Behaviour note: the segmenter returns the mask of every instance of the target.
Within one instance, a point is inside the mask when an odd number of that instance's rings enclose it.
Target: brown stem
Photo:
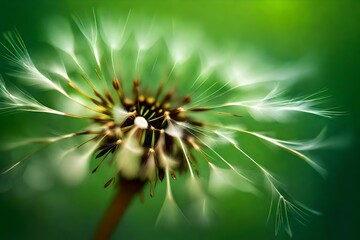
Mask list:
[[[108,240],[111,236],[119,222],[129,205],[134,196],[139,193],[145,183],[137,179],[135,180],[129,180],[121,178],[119,182],[120,186],[115,197],[106,212],[98,226],[94,239],[97,240]]]

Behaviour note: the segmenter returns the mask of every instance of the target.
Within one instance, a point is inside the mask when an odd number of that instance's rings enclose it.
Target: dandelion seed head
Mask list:
[[[270,188],[273,204],[277,201],[276,231],[283,225],[288,234],[292,235],[287,215],[290,210],[301,216],[303,207],[287,198],[277,178],[243,147],[241,136],[248,135],[289,152],[323,175],[323,168],[303,152],[323,146],[324,132],[309,141],[278,139],[253,131],[254,127],[268,121],[292,122],[297,114],[329,118],[339,115],[335,111],[319,107],[325,99],[321,92],[303,97],[286,97],[283,85],[298,79],[300,75],[308,72],[302,64],[291,64],[283,68],[255,64],[257,59],[254,53],[246,54],[241,59],[233,49],[223,50],[206,43],[206,39],[196,31],[173,23],[167,26],[156,18],[143,20],[130,14],[119,18],[91,13],[88,18],[74,17],[77,28],[72,28],[68,21],[60,18],[50,21],[49,40],[62,57],[61,61],[41,69],[35,64],[19,34],[6,33],[4,46],[7,58],[16,69],[14,75],[39,88],[50,90],[59,97],[55,109],[21,90],[9,88],[0,77],[1,112],[25,111],[52,114],[81,121],[83,128],[78,131],[48,138],[31,139],[20,144],[13,144],[13,149],[30,144],[43,144],[30,154],[10,165],[2,174],[6,174],[49,145],[82,136],[85,140],[62,152],[63,161],[59,166],[60,175],[71,185],[76,185],[87,175],[90,159],[95,156],[96,167],[91,170],[94,174],[108,162],[113,172],[104,186],[117,185],[119,179],[134,179],[150,184],[149,196],[154,196],[155,183],[162,182],[166,185],[165,198],[157,222],[172,223],[178,217],[188,220],[175,201],[172,184],[181,175],[188,176],[187,191],[194,200],[194,206],[200,210],[199,220],[204,223],[208,222],[210,200],[207,194],[207,187],[214,196],[228,187],[255,194],[259,194],[259,180],[250,178],[239,166],[239,161],[245,161],[256,169]],[[210,173],[208,181],[203,180],[200,160],[208,165]],[[229,159],[221,148],[225,146],[231,148],[235,157]],[[38,178],[32,176],[34,171],[30,169],[25,177],[34,184]]]

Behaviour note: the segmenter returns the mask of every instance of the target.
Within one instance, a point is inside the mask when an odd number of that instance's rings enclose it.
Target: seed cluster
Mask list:
[[[131,147],[135,152],[137,147],[141,147],[140,163],[137,167],[136,174],[129,178],[139,179],[143,181],[149,181],[151,186],[150,194],[153,195],[152,183],[157,181],[157,179],[163,180],[166,170],[169,170],[172,178],[176,179],[175,170],[182,172],[187,170],[189,163],[193,169],[194,158],[185,156],[187,153],[191,157],[191,152],[185,153],[182,147],[185,144],[187,149],[197,146],[193,135],[176,125],[180,122],[184,122],[195,125],[199,125],[199,123],[190,120],[181,106],[187,104],[191,101],[190,96],[187,96],[180,99],[174,99],[175,91],[171,91],[163,95],[161,85],[154,96],[148,96],[140,92],[140,80],[137,79],[133,81],[133,98],[126,97],[122,89],[122,83],[118,80],[113,80],[113,87],[120,101],[120,106],[115,105],[114,97],[109,93],[105,93],[105,97],[95,90],[94,91],[99,100],[92,99],[93,102],[103,109],[102,114],[94,118],[95,122],[104,126],[104,130],[96,137],[102,140],[97,152],[96,158],[102,158],[101,162],[96,166],[93,172],[95,172],[107,157],[111,155],[116,159],[116,151],[124,147]],[[111,178],[105,185],[106,188],[118,177],[127,177],[119,174]],[[125,146],[129,144],[129,139],[135,139],[136,146]],[[115,159],[110,159],[111,162],[118,161]]]
[[[149,181],[151,196],[156,181],[165,179],[166,191],[164,204],[159,215],[166,216],[167,208],[174,212],[179,210],[172,195],[171,178],[185,171],[189,173],[188,190],[197,203],[202,216],[206,218],[206,208],[210,202],[202,182],[197,177],[196,161],[207,161],[209,176],[205,181],[208,185],[207,189],[213,193],[222,192],[226,186],[258,194],[257,184],[268,189],[272,196],[271,207],[276,205],[276,232],[282,225],[291,236],[288,216],[293,213],[301,218],[311,211],[291,198],[281,182],[271,172],[278,166],[269,162],[265,168],[245,145],[243,136],[247,136],[286,151],[306,163],[322,175],[326,173],[323,168],[303,152],[323,146],[324,130],[312,140],[291,140],[276,138],[276,130],[281,130],[282,123],[272,130],[270,122],[286,123],[285,131],[291,123],[298,124],[294,117],[309,115],[327,118],[332,118],[341,114],[333,110],[321,108],[326,98],[322,91],[306,96],[289,97],[286,90],[290,85],[286,80],[302,79],[300,74],[309,72],[297,63],[285,69],[278,69],[278,66],[252,63],[256,56],[250,56],[249,61],[234,49],[220,49],[207,43],[205,38],[193,42],[196,35],[186,29],[177,29],[178,24],[155,24],[151,21],[142,22],[135,18],[128,23],[128,19],[119,22],[100,17],[98,22],[94,13],[94,22],[75,21],[88,47],[74,48],[83,44],[83,40],[75,44],[75,33],[67,21],[61,24],[55,22],[51,42],[63,57],[54,63],[39,69],[31,57],[21,37],[16,33],[5,33],[5,56],[16,70],[11,74],[29,84],[54,91],[60,98],[68,100],[55,109],[17,88],[8,88],[0,75],[0,112],[10,113],[14,111],[44,113],[83,121],[86,129],[54,137],[42,138],[11,144],[11,149],[27,144],[42,144],[39,148],[12,164],[0,176],[10,171],[50,144],[83,135],[87,139],[59,155],[64,159],[64,166],[59,172],[74,183],[83,177],[89,158],[95,153],[97,164],[93,173],[106,161],[113,165],[114,175],[105,183],[105,188],[120,178],[120,188],[122,182],[135,182],[142,186]],[[220,148],[221,144],[226,144],[233,150],[231,159],[227,159]],[[258,172],[250,179],[245,173],[248,166]],[[180,96],[175,89],[167,89],[181,86],[181,92],[191,94],[192,99],[188,96]],[[91,146],[82,154],[76,152],[86,144]],[[274,132],[274,137],[253,130]],[[84,111],[76,111],[79,105]],[[141,80],[147,87],[142,86]],[[255,151],[260,151],[256,146]]]

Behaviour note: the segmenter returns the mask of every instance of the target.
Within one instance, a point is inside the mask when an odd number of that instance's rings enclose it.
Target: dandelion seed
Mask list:
[[[39,143],[43,145],[2,171],[2,175],[8,173],[48,145],[82,136],[88,138],[62,153],[64,163],[60,168],[61,174],[73,184],[80,181],[86,173],[91,156],[95,156],[97,163],[92,172],[97,172],[106,162],[110,163],[114,172],[104,184],[105,189],[113,184],[120,189],[99,227],[96,238],[104,239],[109,237],[134,196],[140,192],[145,184],[149,184],[151,198],[155,193],[155,185],[164,180],[166,187],[165,199],[156,223],[175,223],[178,216],[189,222],[196,217],[188,218],[181,210],[173,194],[172,182],[180,175],[188,175],[188,191],[194,201],[192,208],[200,210],[200,222],[207,224],[210,204],[205,185],[209,184],[210,191],[214,193],[224,189],[225,185],[250,193],[259,194],[258,182],[245,174],[246,170],[239,167],[239,161],[248,161],[263,177],[272,195],[271,208],[275,206],[276,233],[283,227],[288,234],[292,235],[289,220],[290,212],[303,221],[303,215],[312,212],[307,207],[289,198],[275,176],[244,148],[237,136],[250,135],[289,152],[324,175],[324,169],[302,152],[321,147],[324,131],[312,141],[292,141],[273,138],[248,129],[264,121],[285,121],[292,122],[294,113],[329,118],[339,115],[335,111],[323,109],[318,106],[324,99],[322,92],[300,98],[286,99],[282,94],[281,84],[301,73],[303,69],[293,68],[272,71],[257,77],[250,73],[251,67],[246,65],[230,64],[227,55],[232,55],[233,51],[223,55],[212,54],[214,49],[197,50],[200,43],[204,41],[199,35],[182,29],[178,32],[175,26],[158,25],[157,19],[141,22],[130,14],[124,18],[111,20],[108,16],[97,17],[94,12],[88,22],[76,16],[75,21],[79,29],[73,30],[66,21],[60,20],[60,29],[52,28],[50,34],[53,47],[63,53],[63,59],[57,64],[40,71],[32,59],[19,33],[5,33],[5,56],[17,69],[13,75],[37,87],[53,91],[61,99],[65,99],[82,108],[85,114],[71,107],[72,112],[47,106],[32,96],[16,88],[8,88],[0,78],[0,91],[1,97],[0,110],[4,113],[20,112],[24,111],[56,115],[81,121],[86,130],[47,138],[32,139],[10,144],[12,148]],[[210,175],[209,181],[200,180],[203,169],[198,169],[200,160],[209,165]],[[239,153],[243,158],[229,159],[221,149],[222,145],[231,146],[235,156]],[[246,91],[257,91],[256,86],[266,83],[255,94],[261,98],[253,98],[243,89],[251,85]],[[76,49],[79,32],[88,49]],[[78,152],[85,144],[89,148],[83,153]],[[52,78],[54,74],[61,78],[60,82]],[[239,100],[240,93],[249,98]],[[27,172],[26,178],[31,179],[31,172]],[[240,127],[247,124],[246,128]]]

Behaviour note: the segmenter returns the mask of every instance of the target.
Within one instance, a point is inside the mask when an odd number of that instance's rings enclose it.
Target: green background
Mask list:
[[[122,15],[126,14],[130,9],[151,15],[155,14],[197,24],[206,33],[210,40],[220,45],[225,44],[229,40],[239,46],[258,48],[278,62],[285,63],[311,56],[317,59],[319,69],[312,85],[314,92],[324,85],[332,96],[330,103],[341,108],[347,114],[329,122],[329,134],[347,137],[342,147],[317,152],[317,156],[322,160],[329,173],[326,179],[305,174],[297,174],[300,184],[299,191],[303,190],[302,183],[310,189],[304,198],[310,199],[311,206],[323,213],[320,217],[310,217],[310,223],[305,226],[294,224],[294,239],[360,239],[359,230],[359,159],[360,113],[359,109],[360,55],[360,4],[355,1],[174,1],[54,1],[25,1],[13,0],[0,2],[0,32],[12,30],[16,27],[27,42],[33,43],[41,38],[41,24],[50,16],[57,14],[68,16],[74,13],[88,12],[93,8],[110,9]],[[91,175],[81,185],[74,187],[66,187],[59,184],[50,191],[11,190],[0,193],[0,235],[2,239],[89,239],[112,194],[111,189],[102,190],[103,182]],[[266,225],[266,219],[269,200],[266,196],[255,196],[243,193],[235,193],[217,198],[220,213],[215,217],[215,224],[208,228],[182,226],[176,229],[166,229],[153,227],[162,199],[161,194],[143,204],[136,200],[127,213],[115,235],[124,239],[252,239],[275,239],[272,224]],[[1,141],[7,141],[10,134],[19,135],[29,127],[24,114],[0,117],[0,125]],[[0,67],[2,76],[8,71],[2,58]],[[45,116],[34,116],[32,122],[43,120]],[[1,161],[5,161],[11,156],[5,153],[1,155]],[[277,239],[288,239],[286,235],[280,234]],[[45,131],[38,126],[34,126],[34,130]],[[300,83],[299,88],[307,88]],[[15,177],[14,182],[22,181]]]

